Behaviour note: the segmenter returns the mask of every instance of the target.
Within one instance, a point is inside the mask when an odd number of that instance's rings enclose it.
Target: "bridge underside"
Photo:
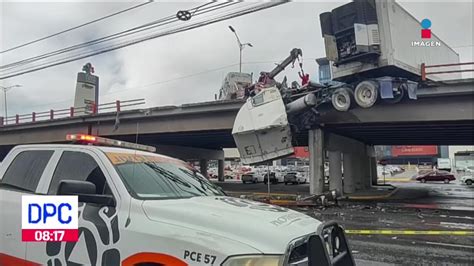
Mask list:
[[[139,134],[138,139],[140,143],[151,145],[170,145],[212,149],[218,149],[236,147],[230,131],[238,111],[242,104],[241,100],[229,102],[212,102],[172,108],[156,108],[126,111],[120,114],[120,125],[116,131],[113,127],[117,117],[115,113],[38,122],[0,127],[0,157],[15,145],[33,143],[57,143],[64,142],[67,133],[91,133],[100,132],[101,136],[135,142],[137,130]],[[381,103],[367,109],[355,108],[345,112],[338,112],[331,108],[322,106],[318,120],[315,124],[325,131],[357,140],[368,145],[474,145],[474,93],[464,95],[424,98],[413,101],[407,100],[394,105]],[[294,134],[294,146],[308,146],[308,132],[304,131]]]
[[[361,124],[359,123],[349,124],[326,125],[321,128],[326,131],[357,140],[370,145],[470,145],[474,144],[474,120],[464,120],[462,121],[444,121],[425,123],[379,123]],[[211,149],[231,148],[235,147],[235,143],[231,135],[231,130],[216,130],[214,131],[203,131],[179,133],[145,134],[139,135],[139,142],[154,145],[161,144],[187,146]],[[294,146],[308,146],[308,131],[296,133],[294,136]],[[122,140],[135,142],[135,135],[125,135],[123,136],[112,136]]]

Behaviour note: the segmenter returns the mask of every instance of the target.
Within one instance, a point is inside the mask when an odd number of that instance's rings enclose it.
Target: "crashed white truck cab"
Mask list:
[[[185,162],[139,149],[153,151],[151,147],[80,134],[68,136],[68,140],[76,140],[81,144],[90,143],[119,147],[108,147],[93,145],[54,144],[17,146],[11,150],[0,167],[0,265],[162,265],[170,266],[193,265],[353,265],[353,259],[348,247],[342,228],[334,223],[323,223],[309,216],[289,209],[258,202],[226,196],[224,192],[201,175]],[[79,195],[79,242],[22,242],[21,231],[21,200],[23,195]]]
[[[277,87],[270,87],[264,89],[253,97],[249,97],[239,111],[235,119],[232,133],[240,154],[241,159],[244,164],[253,164],[275,159],[281,157],[294,153],[294,149],[291,143],[292,142],[291,131],[282,97]]]

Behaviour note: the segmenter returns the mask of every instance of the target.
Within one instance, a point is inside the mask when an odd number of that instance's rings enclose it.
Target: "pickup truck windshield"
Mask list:
[[[142,199],[188,198],[198,196],[205,196],[224,195],[222,189],[208,181],[206,178],[192,168],[181,161],[167,157],[148,155],[137,155],[126,153],[105,153],[110,160],[130,192],[135,197]]]

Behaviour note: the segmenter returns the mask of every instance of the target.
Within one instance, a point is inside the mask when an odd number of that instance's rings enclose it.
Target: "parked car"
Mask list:
[[[458,168],[457,171],[459,173],[474,174],[474,166],[467,166],[469,167]]]
[[[243,173],[241,177],[242,183],[254,183],[263,182],[263,175],[258,172],[248,172],[244,174]]]
[[[207,172],[208,173],[208,177],[211,178],[217,178],[218,176],[218,169],[216,168],[209,168]]]
[[[416,178],[416,180],[421,182],[424,183],[427,181],[444,181],[444,183],[448,183],[451,181],[455,180],[455,176],[450,173],[445,171],[432,171],[427,173],[419,175]]]
[[[474,176],[472,175],[465,175],[465,176],[460,177],[461,183],[463,183],[469,186],[473,184],[474,182]]]
[[[273,184],[277,184],[281,182],[283,182],[283,176],[280,171],[276,172],[272,172],[274,171],[270,172],[270,182]],[[268,181],[268,173],[265,173],[263,181],[266,185]]]
[[[307,180],[306,177],[302,171],[291,171],[293,172],[288,172],[284,177],[284,182],[286,186],[288,183],[297,184],[306,183]]]

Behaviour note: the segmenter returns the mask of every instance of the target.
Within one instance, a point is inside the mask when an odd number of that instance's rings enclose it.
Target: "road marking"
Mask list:
[[[474,231],[466,231],[468,230],[463,231],[457,230],[458,231],[426,230],[366,230],[368,229],[360,230],[355,230],[347,229],[344,231],[348,234],[371,235],[448,235],[465,236],[469,236],[474,235]]]
[[[474,249],[474,246],[470,246],[454,244],[447,243],[435,242],[424,242],[427,244],[439,245],[444,246],[457,247],[461,248],[465,248]]]

